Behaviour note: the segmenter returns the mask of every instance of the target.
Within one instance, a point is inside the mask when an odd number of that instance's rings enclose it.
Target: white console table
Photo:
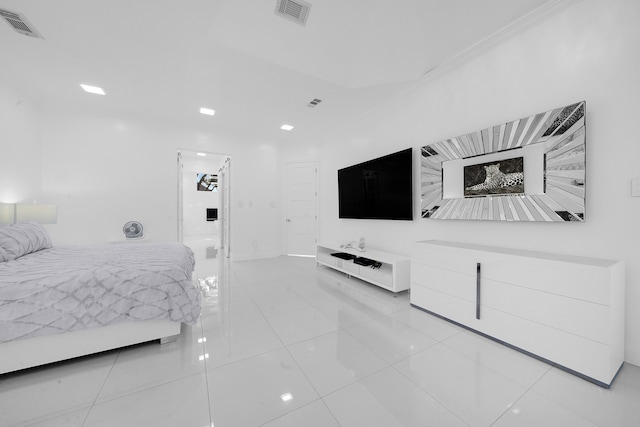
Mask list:
[[[410,260],[408,257],[390,253],[368,249],[362,252],[349,248],[340,248],[338,244],[334,245],[323,245],[317,245],[317,257],[316,259],[318,263],[373,284],[393,292],[398,292],[409,289],[410,285]],[[379,268],[375,269],[368,266],[362,266],[355,263],[351,260],[345,260],[331,255],[331,253],[343,252],[377,261],[382,264]]]
[[[423,241],[414,243],[411,261],[411,305],[451,321],[550,363],[604,387],[610,386],[624,360],[625,302],[625,265],[623,261],[599,259],[440,241]]]

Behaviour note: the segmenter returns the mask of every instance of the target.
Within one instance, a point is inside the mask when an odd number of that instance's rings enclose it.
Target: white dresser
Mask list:
[[[608,388],[624,361],[624,340],[625,266],[623,261],[608,260],[433,240],[414,243],[411,260],[411,304],[542,359],[604,387]]]

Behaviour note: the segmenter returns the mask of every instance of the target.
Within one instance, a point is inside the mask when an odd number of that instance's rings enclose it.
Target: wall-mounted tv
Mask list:
[[[338,170],[339,218],[369,219],[413,220],[413,172],[412,147],[392,154]]]

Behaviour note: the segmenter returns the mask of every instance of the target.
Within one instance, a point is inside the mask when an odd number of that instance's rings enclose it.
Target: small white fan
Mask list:
[[[139,238],[143,237],[143,227],[141,223],[137,221],[130,221],[124,224],[123,231],[127,239],[132,239]]]

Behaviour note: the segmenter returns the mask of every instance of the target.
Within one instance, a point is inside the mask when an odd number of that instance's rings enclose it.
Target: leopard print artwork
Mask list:
[[[467,187],[466,190],[476,191],[481,190],[490,190],[492,189],[509,187],[523,184],[523,172],[515,172],[506,174],[499,170],[500,165],[499,163],[485,166],[486,177],[484,182],[470,187]]]

